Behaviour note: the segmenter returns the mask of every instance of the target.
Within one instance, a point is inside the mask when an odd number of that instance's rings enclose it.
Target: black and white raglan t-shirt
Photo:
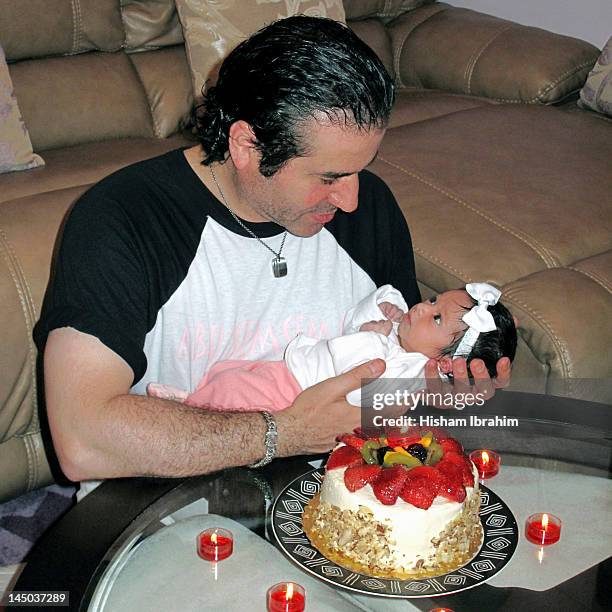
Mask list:
[[[349,214],[338,211],[332,221],[313,237],[301,238],[288,234],[283,250],[288,266],[287,277],[274,278],[271,266],[272,254],[238,225],[224,206],[211,194],[190,167],[181,149],[118,171],[89,190],[75,205],[66,223],[61,244],[35,336],[39,351],[43,350],[48,333],[54,328],[71,327],[96,337],[126,361],[134,372],[132,393],[144,394],[148,382],[155,381],[191,391],[213,363],[226,359],[282,359],[286,345],[300,332],[319,338],[340,335],[345,311],[377,287],[388,282],[401,291],[409,305],[419,300],[409,232],[401,211],[384,182],[365,170],[359,175],[359,210]],[[279,251],[284,229],[270,222],[246,224],[273,249]]]

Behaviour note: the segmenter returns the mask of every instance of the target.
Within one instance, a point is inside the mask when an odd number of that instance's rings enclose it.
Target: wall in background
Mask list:
[[[612,0],[443,0],[454,6],[467,8],[503,18],[527,25],[538,27],[561,34],[577,37],[590,42],[601,49],[612,34]]]

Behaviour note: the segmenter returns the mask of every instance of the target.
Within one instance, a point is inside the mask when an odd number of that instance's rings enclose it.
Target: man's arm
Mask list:
[[[201,474],[224,468],[254,463],[264,455],[265,422],[259,414],[216,412],[190,407],[172,401],[128,394],[134,374],[128,364],[96,338],[70,328],[61,328],[49,333],[44,355],[44,372],[47,412],[54,445],[64,473],[72,480],[79,480],[140,475],[173,477]],[[323,452],[331,448],[338,433],[351,430],[360,424],[360,411],[346,402],[345,394],[361,385],[361,378],[376,378],[384,369],[384,362],[378,360],[365,364],[341,376],[327,380],[301,393],[290,408],[275,414],[279,431],[278,456]]]

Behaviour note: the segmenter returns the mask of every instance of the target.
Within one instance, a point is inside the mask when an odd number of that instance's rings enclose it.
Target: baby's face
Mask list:
[[[412,307],[403,317],[399,325],[398,332],[400,344],[405,351],[422,353],[431,358],[440,358],[441,351],[452,343],[458,333],[464,331],[468,326],[460,319],[474,304],[465,290],[452,290],[433,297]]]

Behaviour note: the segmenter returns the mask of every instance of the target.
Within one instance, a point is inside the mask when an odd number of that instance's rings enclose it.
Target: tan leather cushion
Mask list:
[[[2,0],[0,11],[0,38],[8,59],[14,60],[52,55],[74,54],[92,50],[115,51],[123,47],[124,35],[118,0]]]
[[[396,91],[396,101],[389,122],[390,128],[434,118],[465,110],[496,104],[493,100],[433,90],[426,90],[415,88],[403,88]]]
[[[60,57],[18,62],[10,67],[16,93],[25,123],[28,127],[35,151],[101,140],[128,137],[142,137],[153,136],[152,122],[147,99],[137,74],[129,59],[123,52],[113,53],[99,53],[93,52],[71,57]]]
[[[46,151],[44,154],[47,162],[45,168],[38,168],[28,173],[13,173],[2,176],[0,180],[0,207],[4,201],[14,200],[43,192],[65,189],[75,186],[92,184],[111,173],[131,163],[158,155],[170,150],[191,143],[184,137],[178,134],[168,139],[133,139],[111,140]]]
[[[504,299],[521,319],[522,334],[540,364],[545,364],[553,377],[612,377],[610,359],[602,359],[612,341],[606,324],[612,313],[612,219],[609,214],[609,161],[612,157],[612,127],[590,115],[564,112],[550,108],[510,105],[490,105],[465,110],[389,129],[372,169],[390,184],[411,227],[418,276],[438,291],[456,287],[467,281],[490,281],[507,290]],[[586,331],[576,322],[584,316]]]
[[[164,138],[175,133],[190,115],[193,102],[191,79],[184,46],[180,45],[161,49],[156,51],[132,54],[129,57],[135,68],[146,94],[153,122],[153,127],[156,138]]]
[[[183,42],[182,28],[177,14],[174,0],[121,0],[121,12],[125,29],[125,43],[127,52],[132,52],[155,49],[161,47],[176,45]]]
[[[5,59],[2,47],[0,45],[0,174],[13,171],[28,170],[45,164],[40,156],[33,153],[31,141],[26,127],[23,122],[14,92],[12,81]]]
[[[325,16],[341,21],[345,20],[342,0],[328,0],[324,3],[317,0],[307,0],[291,6],[278,3],[261,3],[256,0],[244,0],[221,3],[211,0],[176,0],[176,4],[183,29],[187,54],[192,76],[193,93],[196,99],[201,98],[202,87],[222,61],[235,46],[257,30],[277,19],[300,13],[315,16]]]
[[[354,21],[348,24],[351,29],[362,41],[369,45],[381,60],[391,77],[395,78],[393,62],[393,53],[391,47],[391,42],[387,30],[381,21],[377,19],[366,19],[359,21]]]
[[[398,83],[403,86],[415,86],[493,98],[503,102],[549,103],[557,101],[580,89],[599,52],[594,46],[580,40],[525,26],[484,14],[439,3],[422,7],[404,14],[389,25],[389,30],[395,52],[395,70]]]
[[[612,117],[612,37],[610,37],[605,46],[595,65],[587,78],[586,82],[580,92],[580,105]]]

